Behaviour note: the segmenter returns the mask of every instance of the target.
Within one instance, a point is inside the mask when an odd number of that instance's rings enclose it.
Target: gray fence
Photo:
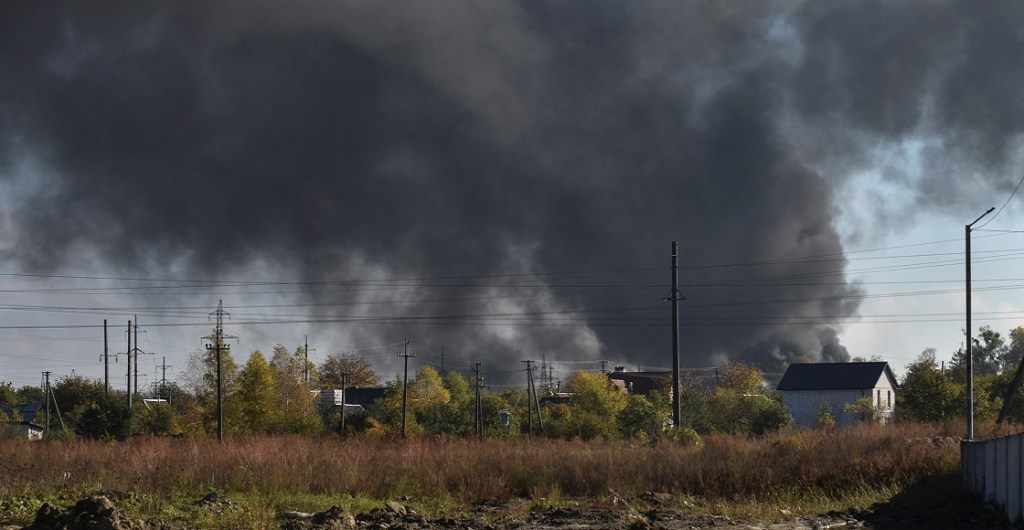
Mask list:
[[[1024,433],[985,441],[962,441],[961,446],[961,458],[963,482],[965,489],[980,494],[987,501],[993,502],[1003,507],[1010,521],[1015,521],[1022,516],[1022,495],[1024,483]]]

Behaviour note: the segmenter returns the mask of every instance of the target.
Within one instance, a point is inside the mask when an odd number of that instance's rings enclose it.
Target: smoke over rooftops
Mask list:
[[[424,321],[394,321],[394,317],[430,317],[420,334],[477,358],[511,361],[544,352],[628,359],[643,365],[666,365],[668,308],[656,309],[668,285],[668,241],[680,240],[683,269],[685,364],[704,365],[714,356],[742,357],[767,365],[796,358],[847,360],[835,328],[800,320],[856,314],[858,288],[844,281],[835,189],[844,175],[867,167],[873,145],[920,138],[929,152],[927,180],[897,173],[925,204],[946,203],[957,183],[949,161],[981,173],[1007,166],[1020,140],[1022,117],[1020,6],[953,2],[770,3],[688,2],[420,3],[307,2],[285,5],[203,1],[109,6],[66,5],[61,15],[32,3],[9,8],[0,29],[0,184],[8,195],[2,258],[28,271],[59,271],[87,261],[119,271],[233,279],[256,268],[295,281],[470,277],[462,282],[418,281],[415,289],[317,290],[319,302],[345,301],[363,323],[339,324],[337,333],[353,341],[400,337]],[[641,271],[663,265],[665,269],[622,277],[490,276],[569,271]],[[523,315],[539,315],[525,324],[517,316],[474,322],[474,315]],[[767,263],[767,268],[699,267],[706,264]],[[837,259],[791,260],[810,255]]]

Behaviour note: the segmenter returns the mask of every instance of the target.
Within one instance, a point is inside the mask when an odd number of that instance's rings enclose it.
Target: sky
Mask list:
[[[682,367],[708,370],[729,360],[750,361],[772,375],[794,360],[833,361],[880,357],[900,371],[927,347],[946,360],[964,342],[964,225],[995,207],[972,231],[973,324],[1003,332],[1024,323],[1020,275],[1024,115],[1024,6],[956,1],[861,2],[733,1],[387,2],[305,0],[291,3],[221,1],[8,7],[0,27],[0,381],[38,385],[41,373],[103,377],[103,321],[108,320],[112,386],[124,389],[127,321],[138,318],[143,386],[163,376],[176,381],[213,327],[210,315],[222,300],[234,358],[308,342],[314,363],[342,351],[367,358],[386,380],[398,376],[403,348],[417,355],[409,365],[468,371],[476,360],[492,388],[525,383],[522,360],[550,361],[556,380],[603,366],[662,370],[671,367],[670,242],[679,242]]]

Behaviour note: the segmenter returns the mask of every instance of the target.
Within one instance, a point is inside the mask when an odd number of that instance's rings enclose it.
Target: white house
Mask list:
[[[796,426],[814,427],[823,407],[828,408],[838,427],[856,423],[856,414],[847,411],[846,407],[865,397],[870,397],[875,408],[877,418],[884,422],[892,417],[895,404],[895,394],[898,384],[887,362],[851,362],[847,363],[795,363],[790,365],[777,386],[782,396],[783,403],[793,416]]]

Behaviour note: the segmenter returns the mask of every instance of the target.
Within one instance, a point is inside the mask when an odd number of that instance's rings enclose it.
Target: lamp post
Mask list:
[[[971,310],[971,228],[983,218],[992,212],[996,208],[992,207],[972,222],[965,226],[965,256],[966,326],[965,332],[966,338],[967,374],[966,390],[967,396],[967,440],[974,440],[974,409],[973,386],[973,352]]]

